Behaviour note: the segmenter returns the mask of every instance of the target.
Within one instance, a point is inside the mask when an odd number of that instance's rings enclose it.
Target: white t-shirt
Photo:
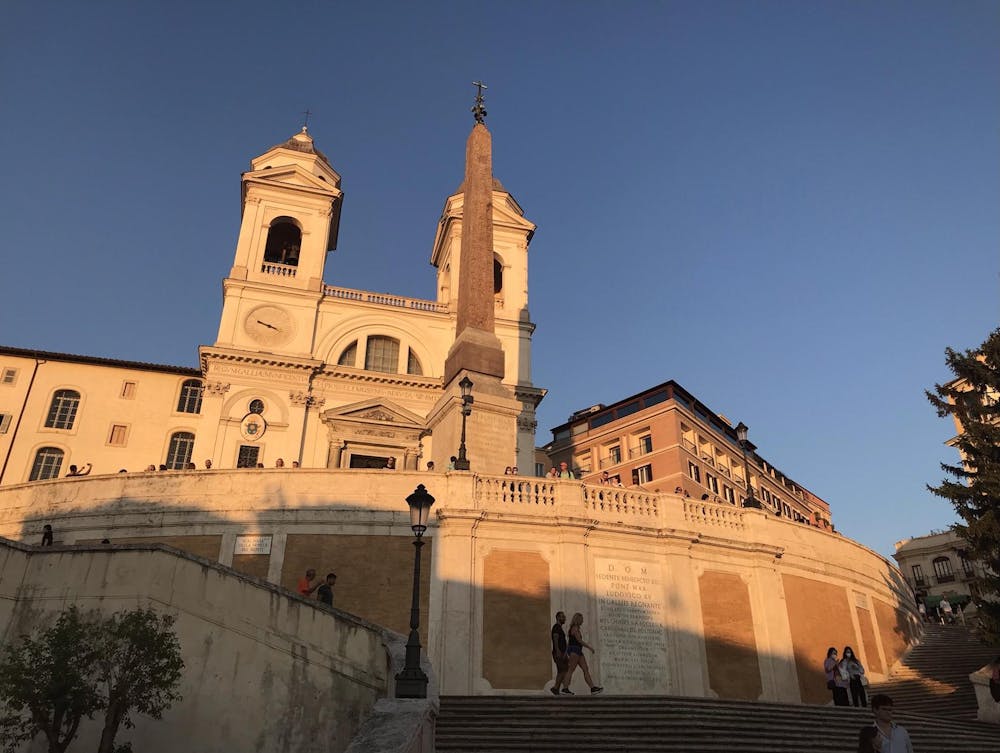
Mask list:
[[[882,740],[882,744],[881,753],[913,753],[912,745],[907,731],[903,727],[893,723],[891,729],[890,735],[887,735],[879,728],[879,735]]]

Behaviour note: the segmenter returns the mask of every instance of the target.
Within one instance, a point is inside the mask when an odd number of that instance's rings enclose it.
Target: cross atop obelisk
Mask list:
[[[477,95],[473,106],[471,110],[477,123],[484,124],[485,118],[487,114],[484,103],[483,91],[488,88],[482,81],[475,81],[471,83],[477,87]]]

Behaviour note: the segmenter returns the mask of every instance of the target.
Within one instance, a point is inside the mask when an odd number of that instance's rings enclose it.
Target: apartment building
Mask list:
[[[956,532],[948,530],[896,541],[894,558],[916,595],[930,608],[935,607],[945,595],[953,607],[979,597],[983,565],[967,556],[967,544]]]
[[[614,483],[741,506],[748,495],[743,453],[735,428],[726,417],[713,411],[672,380],[608,405],[598,404],[574,413],[567,422],[553,429],[553,441],[544,448],[552,466],[566,461],[583,481],[597,484],[605,471]],[[754,495],[766,511],[822,528],[831,528],[829,505],[758,454],[755,446],[747,441],[747,464]]]

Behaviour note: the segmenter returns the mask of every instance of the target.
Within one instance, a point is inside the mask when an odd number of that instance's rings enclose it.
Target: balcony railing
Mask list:
[[[648,448],[641,446],[637,446],[639,447],[629,448],[628,453],[630,459],[634,459],[651,453],[653,448]]]
[[[718,467],[719,471],[728,478],[732,478],[732,475],[730,469],[724,466],[720,465]]]
[[[712,457],[708,455],[702,454],[701,456],[701,460],[706,463],[715,468],[716,464]]]
[[[682,447],[691,453],[697,455],[697,450],[695,444],[686,438],[682,438],[681,443]]]
[[[447,313],[448,305],[434,301],[404,297],[359,290],[338,288],[324,284],[323,291],[324,295],[330,297],[357,301],[384,306],[439,313]]]
[[[956,579],[954,574],[941,575],[937,575],[936,580],[938,584],[949,583],[954,582]]]
[[[914,579],[914,583],[915,587],[920,588],[927,587],[927,582],[923,577],[918,579]]]
[[[261,269],[261,273],[285,277],[296,277],[297,266],[294,266],[280,263],[268,262],[263,262]]]
[[[620,457],[616,458],[613,456],[608,456],[608,457],[599,459],[599,468],[604,469],[621,463],[622,461]]]

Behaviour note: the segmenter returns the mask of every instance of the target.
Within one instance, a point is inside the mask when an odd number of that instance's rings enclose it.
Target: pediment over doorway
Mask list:
[[[328,431],[329,443],[328,467],[334,468],[377,467],[393,467],[416,471],[421,452],[421,439],[427,434],[425,420],[420,416],[385,399],[376,398],[331,408],[319,414]],[[386,462],[393,458],[394,466],[381,466],[380,462]]]
[[[425,422],[424,418],[387,400],[379,398],[375,398],[363,401],[335,407],[324,411],[320,416],[325,423],[346,423],[380,425],[390,425],[397,428],[423,431],[425,427]]]

